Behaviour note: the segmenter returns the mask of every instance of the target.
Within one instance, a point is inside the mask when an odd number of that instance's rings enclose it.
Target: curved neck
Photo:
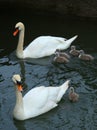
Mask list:
[[[23,99],[21,91],[20,93],[16,88],[16,105],[22,106],[23,108]]]
[[[24,34],[25,28],[23,28],[19,33],[19,38],[17,47],[16,54],[18,58],[23,58],[23,50],[24,38]]]
[[[17,119],[22,119],[24,116],[24,109],[23,102],[22,93],[17,90],[17,86],[15,86],[16,88],[16,102],[13,112],[14,117]]]

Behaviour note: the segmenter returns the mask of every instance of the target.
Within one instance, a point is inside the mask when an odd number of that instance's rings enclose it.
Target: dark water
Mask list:
[[[1,11],[0,20],[0,130],[97,130],[97,35],[97,21],[80,20],[77,18],[69,18],[61,16],[51,15],[37,15],[25,10],[21,10],[17,12],[14,12],[10,11],[4,11],[6,12]],[[72,80],[69,85],[74,87],[76,91],[80,96],[79,101],[75,103],[71,103],[68,99],[68,90],[59,104],[59,106],[51,111],[33,119],[31,119],[24,121],[17,121],[13,119],[12,114],[13,108],[15,104],[15,92],[13,83],[11,79],[13,74],[16,73],[21,74],[24,85],[24,94],[32,88],[36,86],[44,85],[49,87],[49,85],[54,86],[60,85],[68,79]],[[12,34],[14,30],[14,25],[19,21],[24,22],[26,28],[25,39],[25,46],[31,42],[35,37],[42,35],[46,35],[63,36],[69,38],[77,34],[80,35],[73,44],[77,46],[78,49],[84,49],[88,53],[94,56],[94,61],[90,62],[81,61],[77,58],[72,57],[69,63],[64,65],[62,64],[53,64],[52,62],[53,56],[41,59],[33,60],[27,59],[29,60],[20,60],[15,57],[15,53],[14,51],[16,48],[18,37],[13,37]]]

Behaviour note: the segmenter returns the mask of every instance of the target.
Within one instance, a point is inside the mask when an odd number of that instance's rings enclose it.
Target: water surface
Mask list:
[[[34,14],[30,11],[21,10],[13,13],[10,11],[1,12],[0,36],[0,129],[3,130],[62,130],[97,130],[97,44],[97,27],[96,25],[97,21],[80,20],[77,18],[69,18],[61,16],[51,15],[44,15]],[[21,74],[24,86],[24,90],[23,95],[27,92],[32,88],[42,85],[49,86],[57,86],[62,84],[68,79],[70,79],[70,86],[74,87],[76,91],[80,96],[79,101],[75,103],[71,103],[68,98],[68,90],[63,97],[58,107],[52,110],[51,111],[33,119],[31,119],[24,121],[17,121],[13,119],[12,114],[13,109],[15,104],[15,94],[14,85],[12,81],[12,75],[17,73]],[[26,60],[21,60],[16,58],[14,49],[16,49],[18,37],[13,37],[12,34],[14,30],[14,26],[18,21],[22,21],[25,25],[26,29],[25,36],[25,46],[31,42],[35,37],[42,35],[46,35],[61,36],[69,38],[77,34],[79,37],[72,44],[77,46],[78,49],[84,49],[86,53],[93,55],[95,59],[91,62],[87,62],[79,60],[78,58],[72,57],[68,64],[53,64],[52,62],[53,56],[35,60],[28,59]]]

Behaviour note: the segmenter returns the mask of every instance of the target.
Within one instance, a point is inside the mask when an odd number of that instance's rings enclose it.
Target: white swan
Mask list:
[[[39,58],[52,55],[56,50],[57,49],[62,49],[60,50],[66,49],[70,46],[73,41],[77,38],[77,35],[68,40],[67,40],[64,38],[59,37],[47,36],[41,36],[32,41],[23,51],[24,38],[24,34],[25,28],[23,23],[19,22],[18,22],[15,27],[16,29],[17,30],[13,33],[14,37],[18,32],[20,32],[19,34],[19,38],[18,45],[16,50],[16,54],[18,58]]]
[[[57,87],[48,87],[42,86],[31,89],[23,98],[22,96],[22,92],[21,94],[22,88],[21,83],[21,79],[20,75],[16,74],[14,75],[13,75],[12,79],[15,84],[16,92],[16,104],[13,111],[13,115],[15,119],[20,120],[25,120],[30,118],[35,117],[49,111],[50,110],[54,108],[59,104],[57,104],[61,99],[62,97],[65,93],[69,86],[69,80],[68,80],[60,86],[59,87],[55,86]]]

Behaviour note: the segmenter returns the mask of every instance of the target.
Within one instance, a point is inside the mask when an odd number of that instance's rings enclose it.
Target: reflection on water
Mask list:
[[[97,50],[96,52],[97,47],[96,45],[97,41],[96,34],[97,32],[96,21],[87,21],[75,19],[70,20],[63,17],[52,16],[48,15],[31,15],[33,14],[26,15],[23,11],[19,17],[17,13],[13,16],[10,12],[7,24],[6,24],[5,20],[8,16],[6,13],[1,15],[2,19],[1,20],[3,25],[0,28],[0,35],[1,33],[0,41],[1,45],[0,46],[0,100],[0,129],[5,130],[10,130],[8,129],[17,130],[33,130],[31,129],[38,130],[67,130],[96,130],[97,128],[97,70]],[[52,63],[53,56],[40,59],[31,59],[21,60],[16,58],[14,50],[15,50],[17,43],[17,38],[13,38],[12,33],[13,32],[15,23],[19,21],[24,21],[26,28],[25,41],[26,45],[35,37],[39,35],[50,35],[48,34],[59,36],[64,36],[64,35],[68,38],[76,34],[80,35],[74,43],[78,49],[84,49],[88,53],[94,56],[95,60],[91,62],[80,61],[77,57],[72,57],[69,63],[65,64],[66,65],[60,64],[56,64]],[[11,79],[13,74],[17,73],[21,74],[24,86],[24,94],[32,88],[36,86],[44,85],[47,86],[51,85],[56,86],[61,84],[68,79],[72,80],[69,85],[74,87],[80,96],[79,101],[75,103],[71,103],[68,99],[68,91],[64,96],[58,107],[47,113],[35,118],[24,121],[17,121],[13,119],[12,115],[12,111],[15,104],[15,92],[13,83]]]

